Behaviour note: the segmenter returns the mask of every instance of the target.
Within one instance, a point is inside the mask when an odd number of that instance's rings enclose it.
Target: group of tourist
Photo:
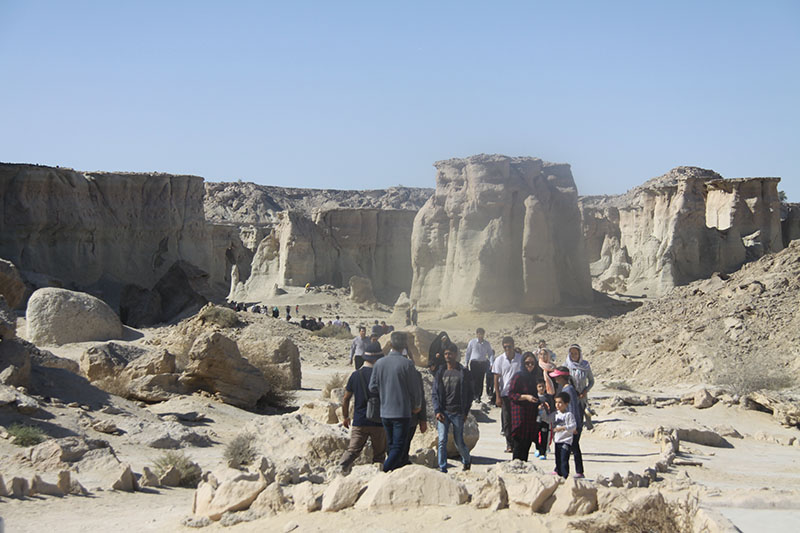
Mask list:
[[[555,474],[566,478],[569,474],[569,457],[574,457],[576,479],[584,477],[580,439],[584,425],[591,424],[587,396],[594,384],[594,377],[589,362],[584,359],[579,344],[569,346],[566,364],[557,367],[554,354],[541,339],[535,353],[519,349],[510,335],[502,338],[502,353],[496,356],[482,328],[477,328],[476,337],[467,344],[464,366],[460,362],[459,349],[444,331],[437,335],[429,349],[429,369],[433,378],[431,396],[438,433],[438,469],[447,473],[447,442],[451,426],[464,471],[471,468],[471,457],[464,439],[464,424],[474,401],[480,401],[484,390],[490,400],[501,409],[501,428],[506,441],[506,451],[515,459],[528,462],[531,446],[535,448],[534,456],[545,461],[552,443],[554,451]],[[343,405],[344,425],[351,428],[350,446],[339,464],[348,469],[370,438],[372,443],[374,461],[383,463],[383,471],[390,471],[409,463],[410,444],[417,427],[423,432],[428,429],[425,396],[421,375],[410,358],[407,336],[401,332],[391,332],[389,353],[385,355],[375,336],[367,340],[366,327],[361,326],[351,348],[350,362],[357,368],[348,379]],[[350,400],[354,400],[353,420],[348,419]]]

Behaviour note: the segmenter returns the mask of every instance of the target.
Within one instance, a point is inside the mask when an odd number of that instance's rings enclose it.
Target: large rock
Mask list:
[[[119,375],[127,366],[133,360],[148,353],[148,349],[133,345],[111,342],[90,346],[82,355],[80,361],[80,369],[90,382]]]
[[[289,338],[276,336],[265,336],[259,328],[247,327],[236,340],[240,350],[241,355],[262,372],[266,376],[271,376],[288,389],[300,389],[302,376],[299,350],[296,344]]]
[[[13,263],[4,259],[0,259],[0,294],[5,300],[11,309],[19,307],[24,298],[26,288],[17,268]]]
[[[14,386],[5,385],[0,382],[0,407],[8,406],[16,409],[19,413],[29,415],[35,414],[39,409],[39,404],[35,399],[21,392]]]
[[[557,488],[553,495],[555,500],[550,509],[551,513],[570,516],[585,515],[592,513],[598,509],[597,487],[592,483],[588,481],[573,478],[569,478]]]
[[[322,511],[327,512],[336,512],[349,507],[353,506],[366,489],[369,481],[379,473],[380,465],[360,465],[353,468],[348,476],[338,476],[327,486],[322,496]]]
[[[349,432],[343,427],[321,423],[304,414],[288,414],[251,420],[243,430],[259,436],[257,443],[258,451],[269,457],[278,464],[288,464],[298,459],[309,464],[312,469],[324,468],[337,464],[349,444]]]
[[[31,358],[30,353],[26,344],[15,339],[0,341],[0,384],[12,386],[28,387],[29,381],[31,370]]]
[[[355,508],[364,510],[388,508],[413,508],[425,506],[456,506],[468,502],[469,495],[464,484],[447,475],[432,469],[418,465],[409,465],[386,474],[380,474],[372,478],[366,490],[356,503]]]
[[[257,403],[269,390],[269,386],[259,370],[242,357],[235,342],[218,332],[208,332],[200,335],[194,342],[188,354],[189,361],[179,381],[190,390],[203,390],[217,395],[226,403],[239,407],[250,409],[255,408]]]
[[[122,325],[117,315],[105,302],[88,294],[59,288],[43,288],[34,292],[29,301],[26,312],[27,330],[27,337],[33,344],[54,344],[58,345],[77,342],[117,339],[122,337]]]
[[[268,485],[262,473],[241,472],[220,482],[215,477],[210,477],[208,481],[201,482],[195,492],[193,507],[194,515],[206,516],[212,520],[219,520],[225,512],[238,511],[249,508],[258,496]]]
[[[437,162],[436,191],[415,216],[411,245],[413,277],[410,298],[424,308],[446,308],[450,310],[528,310],[552,307],[562,302],[576,303],[592,301],[592,295],[588,261],[585,254],[576,189],[569,165],[548,163],[536,158],[515,158],[498,155],[479,155],[471,157]]]
[[[695,167],[677,167],[666,174],[652,179],[623,195],[610,197],[586,197],[581,200],[582,216],[594,286],[600,290],[659,296],[675,286],[710,277],[715,272],[733,272],[745,262],[782,249],[780,209],[777,187],[779,178],[725,179],[716,172]]]

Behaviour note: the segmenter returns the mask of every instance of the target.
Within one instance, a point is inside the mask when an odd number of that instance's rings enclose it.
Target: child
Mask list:
[[[545,382],[541,380],[537,382],[537,390],[539,402],[537,420],[538,428],[537,443],[535,455],[541,460],[545,460],[548,448],[550,433],[550,420],[553,409],[553,397],[546,393],[546,389]]]
[[[570,449],[575,461],[575,478],[584,478],[584,471],[582,459],[582,452],[580,446],[580,437],[582,432],[584,417],[583,409],[580,403],[578,394],[570,376],[569,368],[561,366],[549,375],[555,380],[560,392],[568,394],[570,400],[568,405],[568,409],[573,416],[576,426],[575,434],[573,436]]]
[[[569,347],[567,361],[567,367],[569,370],[571,379],[574,385],[580,401],[581,408],[584,412],[584,424],[588,429],[592,429],[590,413],[592,412],[588,405],[588,393],[593,386],[595,381],[591,367],[588,361],[582,358],[582,354],[581,347],[577,344],[573,344]]]
[[[556,411],[553,425],[555,448],[556,474],[564,478],[568,477],[569,473],[569,459],[573,438],[573,433],[576,428],[576,423],[572,414],[568,409],[570,401],[570,394],[563,392],[559,392],[555,398]]]

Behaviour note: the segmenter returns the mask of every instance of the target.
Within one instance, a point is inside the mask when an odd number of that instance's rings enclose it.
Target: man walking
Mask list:
[[[381,463],[385,460],[386,444],[386,433],[381,422],[374,422],[367,419],[367,401],[369,396],[368,385],[370,381],[374,363],[383,356],[382,350],[379,344],[373,343],[366,347],[363,357],[363,366],[351,374],[346,385],[344,397],[342,402],[343,422],[344,427],[351,429],[350,442],[347,450],[339,462],[340,467],[346,472],[364,448],[368,438],[371,440],[373,452],[372,461]],[[352,424],[349,416],[351,398],[354,398],[353,415]]]
[[[501,422],[502,432],[506,439],[507,446],[505,452],[509,453],[513,452],[513,447],[514,443],[511,433],[511,401],[509,397],[511,381],[514,375],[522,369],[522,355],[515,352],[514,340],[511,336],[507,336],[502,339],[502,345],[504,353],[496,357],[493,366],[492,371],[494,375],[494,386],[496,398],[496,405],[501,408]]]
[[[394,331],[390,338],[391,349],[388,355],[376,362],[372,374],[369,386],[370,392],[379,395],[382,422],[386,433],[388,450],[383,470],[389,472],[403,465],[404,449],[409,430],[411,415],[420,412],[422,399],[420,395],[419,375],[413,363],[401,353],[408,348],[405,333]]]
[[[488,387],[490,363],[490,359],[494,354],[489,342],[485,340],[485,330],[479,327],[476,331],[476,338],[472,339],[468,344],[465,355],[465,365],[469,369],[472,380],[472,388],[474,395],[475,401],[479,402],[481,399],[484,379],[487,383],[487,395],[488,393]]]
[[[359,326],[358,331],[359,335],[353,339],[350,352],[350,362],[351,366],[355,362],[355,369],[358,370],[364,362],[364,357],[365,349],[369,341],[366,336],[366,326]]]
[[[463,436],[464,422],[469,412],[474,395],[472,389],[472,382],[469,371],[458,362],[458,348],[451,343],[444,346],[444,358],[447,365],[439,369],[434,378],[432,393],[432,398],[437,422],[438,436],[438,465],[441,472],[447,473],[447,447],[449,427],[452,423],[455,445],[461,456],[464,471],[471,468],[471,458]]]

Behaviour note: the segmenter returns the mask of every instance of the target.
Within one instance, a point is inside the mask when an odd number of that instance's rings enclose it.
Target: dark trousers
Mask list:
[[[403,466],[403,459],[409,428],[410,418],[383,418],[382,421],[387,437],[387,456],[383,468],[384,472],[388,472]]]
[[[571,445],[564,443],[555,443],[556,474],[564,478],[568,477],[569,473],[569,458]]]
[[[547,450],[550,433],[549,428],[549,424],[546,422],[538,422],[539,426],[538,437],[536,445],[536,449],[539,451],[540,455],[545,455]]]
[[[363,365],[364,364],[364,360],[363,356],[359,355],[355,355],[354,357],[354,361],[355,369],[356,370],[360,369]]]
[[[486,392],[490,400],[490,401],[495,397],[494,384],[494,375],[491,371],[490,367],[486,374]]]
[[[513,448],[513,459],[518,459],[524,462],[527,462],[529,457],[529,452],[532,442],[529,438],[521,438],[515,437],[513,440],[514,443]]]
[[[404,446],[403,453],[401,460],[401,465],[405,465],[410,464],[410,457],[409,459],[411,442],[412,441],[417,429],[418,423],[415,419],[409,425],[409,429]],[[416,415],[412,415],[412,418]]]
[[[505,436],[508,449],[513,449],[514,443],[511,434],[511,402],[510,398],[506,396],[507,397],[501,397],[502,404],[501,411],[501,427],[503,435]]]
[[[582,453],[580,447],[580,440],[582,429],[580,429],[577,434],[573,434],[573,441],[571,447],[571,451],[574,458],[575,464],[575,468],[576,474],[584,474],[584,468],[582,460]]]
[[[488,361],[471,361],[469,366],[470,368],[470,372],[473,385],[474,396],[476,401],[480,400],[483,388],[483,384],[488,368]]]

